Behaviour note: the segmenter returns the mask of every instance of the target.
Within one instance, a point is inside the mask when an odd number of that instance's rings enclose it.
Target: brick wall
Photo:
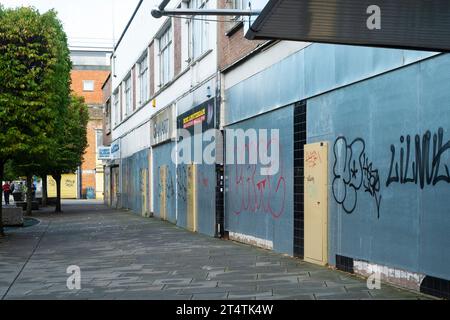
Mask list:
[[[155,49],[154,42],[152,42],[149,47],[149,62],[150,82],[150,97],[152,97],[155,93],[155,65],[154,67],[155,61]]]
[[[181,19],[177,18],[173,18],[174,24],[174,75],[176,76],[181,72],[182,58],[182,49],[181,28]]]
[[[244,57],[267,41],[250,41],[244,38],[244,27],[243,23],[229,22],[227,23],[218,23],[218,49],[219,69],[223,70],[237,61]],[[232,8],[231,1],[223,0],[218,0],[218,4],[219,8]],[[231,20],[232,17],[223,17],[224,20]],[[234,31],[227,35],[235,26],[238,26]]]
[[[84,97],[87,104],[103,104],[103,94],[102,87],[110,73],[110,71],[98,70],[73,70],[71,73],[72,84],[71,87],[72,91],[78,95]],[[94,91],[90,92],[83,91],[83,80],[94,80]]]
[[[86,188],[89,187],[96,188],[96,182],[95,175],[97,150],[96,149],[96,130],[103,129],[103,109],[104,97],[102,87],[110,73],[110,71],[100,70],[72,70],[71,75],[72,83],[71,88],[74,93],[85,98],[85,102],[89,105],[89,115],[90,119],[87,128],[87,134],[88,146],[83,157],[83,162],[81,167],[83,172],[82,177],[82,195],[86,195]],[[83,91],[83,80],[90,80],[94,81],[94,91]]]
[[[104,105],[111,96],[112,92],[112,77],[109,77],[103,85],[102,92],[102,98],[103,98],[102,102]]]
[[[102,119],[97,116],[96,118],[91,117],[90,121],[88,123],[87,134],[88,146],[86,150],[81,168],[83,173],[82,176],[82,194],[85,195],[86,193],[86,188],[91,187],[96,189],[96,178],[95,174],[96,166],[96,130],[102,129],[103,123]],[[98,110],[90,109],[90,114],[98,114]]]
[[[110,76],[105,83],[102,90],[103,92],[103,104],[105,108],[105,112],[103,114],[103,137],[104,145],[106,146],[111,144],[111,138],[112,121],[111,114],[112,110],[111,99],[110,101],[112,90],[112,79]],[[109,104],[109,108],[107,111],[106,108],[107,102]],[[111,128],[108,131],[107,127]]]

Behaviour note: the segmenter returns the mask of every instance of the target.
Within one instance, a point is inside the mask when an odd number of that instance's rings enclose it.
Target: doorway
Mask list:
[[[328,262],[328,143],[324,142],[317,143],[305,145],[305,194],[305,213],[304,217],[305,245],[304,259],[309,262],[325,266]]]

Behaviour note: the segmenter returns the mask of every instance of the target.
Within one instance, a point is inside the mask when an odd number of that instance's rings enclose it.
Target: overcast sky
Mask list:
[[[6,7],[29,6],[33,6],[42,12],[54,8],[58,13],[59,18],[63,22],[65,30],[69,38],[70,45],[90,45],[88,44],[112,45],[114,36],[117,41],[140,0],[0,0],[0,3]]]

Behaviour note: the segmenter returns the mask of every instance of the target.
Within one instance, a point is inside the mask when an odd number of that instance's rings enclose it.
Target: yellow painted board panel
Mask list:
[[[61,178],[61,199],[77,199],[77,176],[74,174],[64,174]],[[47,194],[49,198],[55,198],[57,195],[56,181],[49,175],[47,178],[47,183],[48,189]]]
[[[305,224],[304,228],[305,236],[305,260],[311,262],[322,265],[328,264],[328,143],[322,142],[314,144],[305,145],[304,157],[305,181]]]
[[[196,200],[197,198],[196,193],[197,185],[196,187],[197,181],[197,166],[193,164],[188,166],[188,170],[187,199],[187,210],[188,208],[187,217],[187,229],[194,232],[197,232],[197,205]]]
[[[102,172],[97,172],[96,175],[96,199],[99,200],[104,200],[104,173]]]

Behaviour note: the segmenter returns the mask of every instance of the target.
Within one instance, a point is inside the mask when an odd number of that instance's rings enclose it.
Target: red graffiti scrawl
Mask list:
[[[311,152],[306,153],[305,161],[306,165],[310,168],[314,168],[315,167],[322,162],[321,158],[319,153],[315,151]]]
[[[233,211],[237,215],[244,213],[264,213],[269,214],[275,219],[281,218],[285,210],[286,192],[286,181],[283,175],[283,166],[280,160],[280,172],[276,175],[263,177],[259,175],[259,166],[255,165],[236,165],[231,175],[230,183],[230,190],[233,194],[237,194],[239,199],[236,203],[237,209]],[[269,147],[272,142],[267,145]]]

